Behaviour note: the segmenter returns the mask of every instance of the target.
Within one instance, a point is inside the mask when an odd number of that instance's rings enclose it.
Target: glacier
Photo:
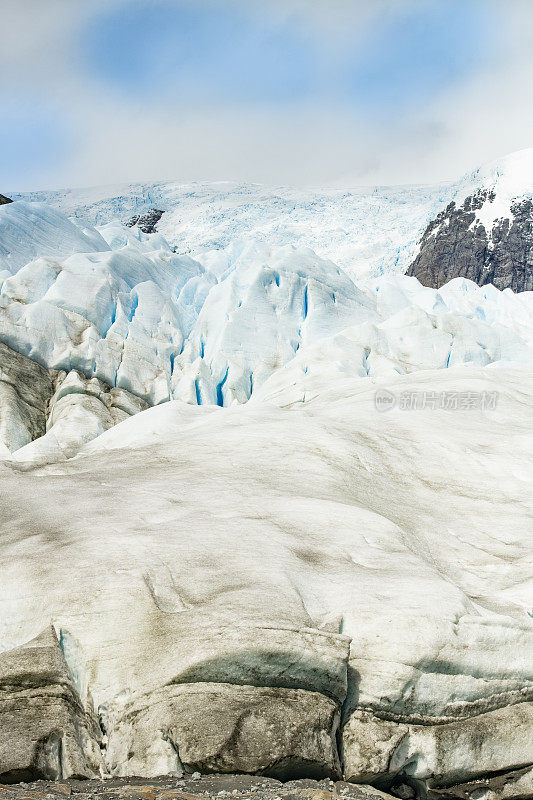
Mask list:
[[[321,257],[332,260],[342,268],[362,274],[405,270],[416,247],[416,240],[431,217],[461,190],[459,186],[445,184],[432,187],[378,187],[372,189],[302,191],[284,187],[268,187],[227,183],[205,184],[154,184],[19,194],[10,193],[16,201],[44,202],[83,226],[101,226],[115,219],[125,222],[154,208],[165,211],[156,228],[178,252],[217,265],[216,269],[224,269],[230,262],[224,252],[229,247],[235,252],[251,239],[272,246],[309,247]]]
[[[6,742],[16,726],[17,740],[0,747],[0,777],[149,776],[190,771],[259,773],[277,777],[326,776],[374,785],[393,794],[407,785],[419,797],[503,798],[502,774],[518,797],[529,797],[533,776],[533,610],[532,559],[533,293],[480,285],[460,276],[435,289],[406,274],[427,223],[449,202],[490,187],[494,212],[505,213],[507,198],[533,196],[527,152],[477,170],[459,181],[436,187],[311,192],[240,185],[166,184],[18,195],[0,210],[0,470],[1,476],[0,729]],[[152,208],[164,210],[153,234],[127,222]],[[32,730],[32,719],[44,703],[51,709]],[[380,392],[393,400],[385,412],[375,404]]]

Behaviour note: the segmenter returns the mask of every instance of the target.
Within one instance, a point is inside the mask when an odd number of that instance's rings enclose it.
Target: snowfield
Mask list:
[[[493,208],[504,213],[511,198],[533,196],[529,150],[445,186],[310,193],[254,187],[159,184],[154,186],[33,194],[0,208],[0,451],[1,495],[0,685],[8,703],[0,724],[18,708],[17,743],[0,751],[0,775],[155,775],[197,770],[340,777],[390,790],[407,783],[420,797],[429,790],[496,800],[505,797],[496,776],[506,775],[516,798],[529,796],[533,771],[533,573],[532,564],[533,293],[502,291],[457,277],[437,291],[405,275],[425,225],[449,201],[481,187],[495,189]],[[123,223],[152,207],[165,211],[153,234]],[[38,749],[28,733],[38,715],[40,720]]]
[[[432,187],[385,187],[372,190],[362,189],[307,192],[281,187],[269,189],[263,186],[230,184],[187,184],[164,183],[158,184],[46,193],[30,193],[12,198],[44,202],[84,225],[103,225],[114,219],[126,222],[134,216],[155,208],[165,211],[157,229],[179,253],[190,255],[218,271],[226,269],[249,239],[274,247],[284,246],[309,247],[318,255],[332,260],[341,267],[358,275],[393,271],[404,272],[411,260],[416,243],[429,219],[457,193],[455,184]]]

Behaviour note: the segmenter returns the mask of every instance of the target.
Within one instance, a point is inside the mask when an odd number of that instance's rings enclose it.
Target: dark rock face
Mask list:
[[[284,780],[302,777],[340,779],[341,767],[337,748],[340,708],[334,701],[317,692],[274,687],[238,686],[222,683],[197,683],[167,686],[135,701],[127,707],[109,734],[108,760],[119,765],[120,774],[155,775],[163,762],[167,771],[178,772],[182,770],[221,773],[233,772],[254,773]],[[154,762],[154,752],[159,760]]]
[[[416,277],[423,285],[437,289],[455,277],[465,277],[480,285],[492,283],[498,289],[510,288],[516,292],[533,290],[533,201],[529,199],[514,202],[511,206],[513,218],[495,220],[491,230],[487,231],[482,223],[476,220],[476,211],[487,202],[492,203],[495,199],[494,192],[487,190],[482,190],[467,198],[459,208],[453,201],[430,222],[421,240],[420,251],[406,274]]]
[[[9,198],[1,194],[0,195],[0,205],[10,203],[14,202]]]
[[[57,423],[63,423],[69,419],[76,418],[82,437],[79,442],[71,441],[72,448],[81,447],[83,436],[83,426],[80,419],[85,418],[86,424],[91,419],[98,426],[106,430],[135,413],[148,408],[148,403],[124,390],[111,386],[93,377],[89,378],[76,370],[66,371],[48,370],[29,358],[15,351],[0,341],[0,450],[4,445],[11,453],[44,436]],[[67,444],[64,455],[75,453]]]
[[[39,364],[12,350],[0,341],[0,443],[4,443],[10,450],[14,450],[41,436],[46,432],[47,408],[54,391],[52,374]]]
[[[129,228],[137,225],[142,232],[147,234],[155,232],[157,224],[160,220],[164,213],[164,211],[156,209],[150,209],[145,215],[136,215],[129,220],[126,224]]]
[[[93,778],[98,775],[101,761],[99,741],[101,733],[97,723],[84,710],[54,632],[51,628],[27,644],[0,654],[0,783],[10,783],[25,780],[45,779],[54,780],[73,777]]]

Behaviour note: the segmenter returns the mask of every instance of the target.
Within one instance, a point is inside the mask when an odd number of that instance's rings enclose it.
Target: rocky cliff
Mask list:
[[[492,284],[501,290],[509,288],[516,292],[533,290],[533,203],[531,199],[516,200],[510,204],[510,217],[490,220],[491,205],[498,199],[496,193],[488,189],[483,189],[468,197],[459,206],[453,201],[429,223],[421,239],[419,253],[409,268],[407,274],[416,277],[423,285],[438,289],[453,278],[462,277],[472,280],[479,285]],[[481,220],[478,215],[481,210],[485,212]]]
[[[135,215],[125,224],[129,227],[137,226],[143,233],[148,234],[155,233],[157,224],[160,220],[164,213],[164,211],[157,209],[150,209],[149,211],[141,215]]]

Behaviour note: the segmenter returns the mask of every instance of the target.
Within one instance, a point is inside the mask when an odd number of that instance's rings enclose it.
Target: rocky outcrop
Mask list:
[[[52,454],[61,458],[71,457],[81,445],[130,416],[148,407],[145,402],[125,390],[110,386],[96,378],[88,378],[76,370],[66,371],[48,370],[0,342],[0,445],[12,452],[18,451],[20,456],[46,459]]]
[[[13,202],[11,199],[1,194],[0,195],[0,205],[11,203]]]
[[[87,778],[96,777],[99,773],[101,762],[99,742],[100,730],[94,718],[84,710],[53,629],[48,629],[24,646],[0,654],[0,782],[6,783],[43,778],[52,780],[74,777]]]
[[[15,352],[0,342],[0,441],[8,450],[13,451],[44,435],[46,428],[48,405],[54,391],[53,376],[51,372],[35,362]]]
[[[408,781],[425,789],[447,787],[485,776],[528,768],[533,762],[533,703],[520,703],[446,724],[410,725],[382,719],[366,712],[353,713],[343,729],[343,744],[345,776],[347,780],[364,781],[376,781],[390,788],[399,780]]]
[[[150,234],[156,232],[156,226],[165,212],[158,209],[151,209],[143,215],[134,215],[128,222],[124,223],[129,227],[137,226],[143,233]]]
[[[147,777],[181,771],[258,773],[286,779],[293,777],[341,777],[337,740],[342,704],[346,695],[349,637],[311,629],[235,626],[182,633],[177,639],[172,652],[165,655],[177,673],[167,684],[133,699],[124,706],[115,703],[101,718],[110,740],[105,760],[112,775],[143,775]]]
[[[209,683],[170,686],[137,701],[127,707],[109,735],[108,763],[113,774],[152,776],[179,771],[184,767],[189,771],[257,773],[285,779],[300,777],[340,777],[341,771],[336,742],[340,714],[338,704],[318,693],[301,690]]]
[[[493,191],[483,189],[466,198],[460,207],[453,201],[428,225],[421,240],[419,253],[406,274],[416,277],[424,285],[437,289],[455,277],[464,277],[480,285],[491,284],[501,290],[509,288],[516,292],[533,290],[533,203],[531,199],[516,200],[510,204],[510,217],[482,223],[479,213],[483,208],[482,220],[491,219],[491,207],[497,198]]]

